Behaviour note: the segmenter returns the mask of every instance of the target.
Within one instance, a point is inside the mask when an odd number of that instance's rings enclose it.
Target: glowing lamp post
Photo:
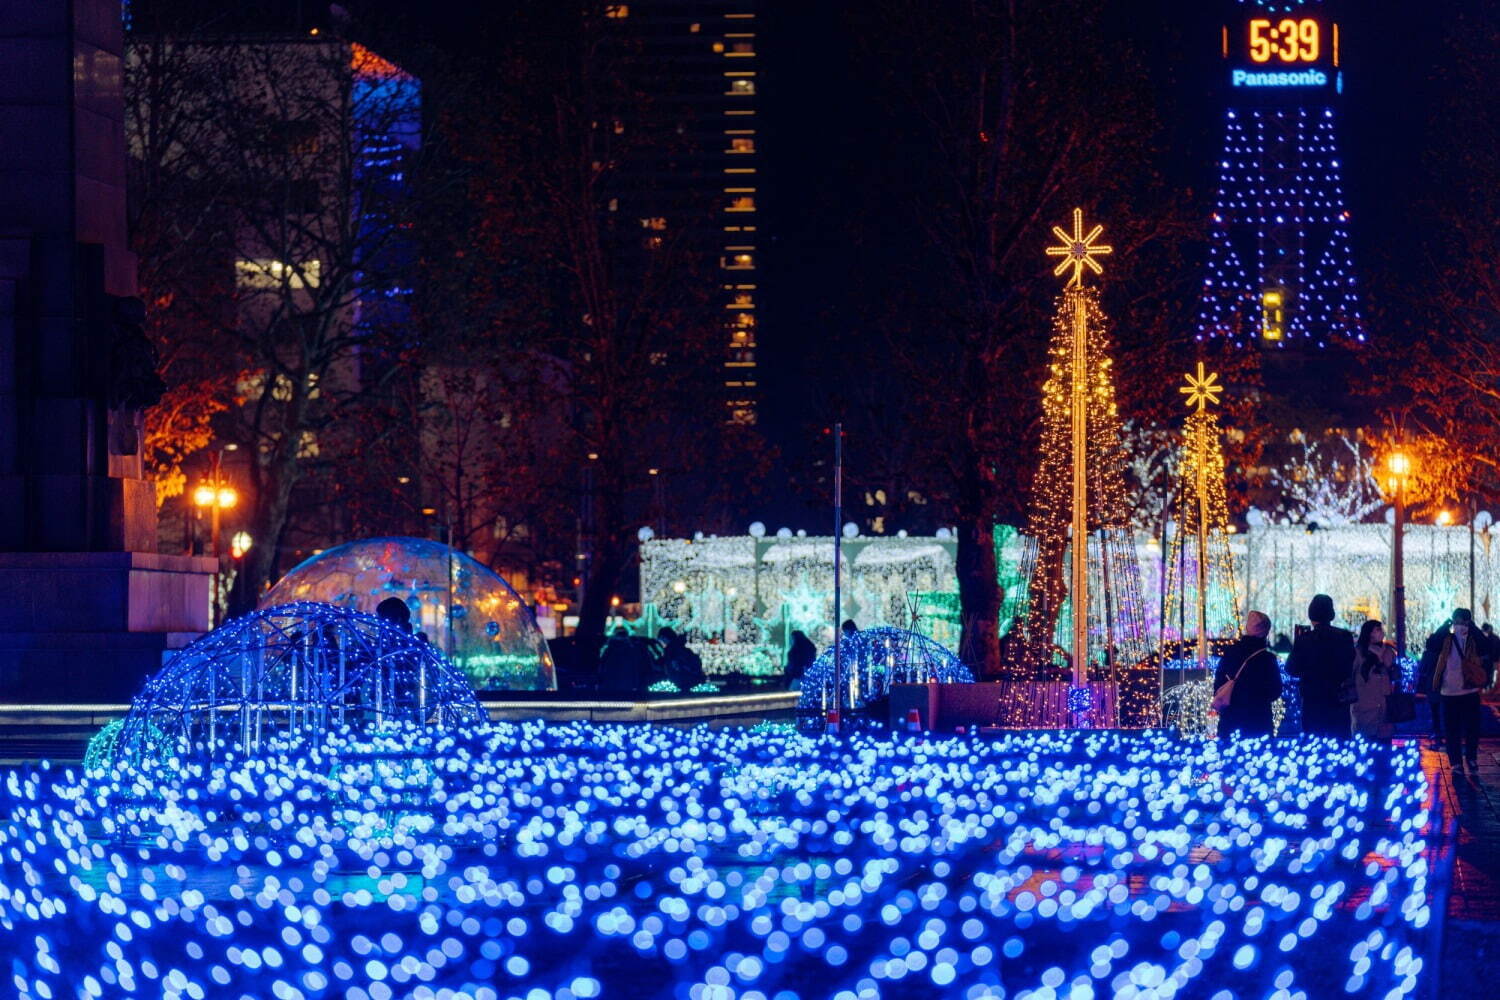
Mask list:
[[[1398,654],[1404,655],[1406,650],[1405,594],[1404,578],[1403,543],[1406,498],[1405,494],[1413,469],[1412,461],[1406,453],[1398,450],[1389,455],[1386,462],[1387,471],[1386,486],[1394,501],[1392,578],[1392,610],[1395,621],[1395,637]]]
[[[192,493],[193,504],[201,511],[205,509],[210,512],[210,553],[216,563],[212,581],[213,593],[211,604],[211,624],[217,625],[219,601],[219,538],[221,531],[221,512],[235,507],[239,500],[237,491],[219,478],[217,461],[214,462],[212,481],[201,482]]]

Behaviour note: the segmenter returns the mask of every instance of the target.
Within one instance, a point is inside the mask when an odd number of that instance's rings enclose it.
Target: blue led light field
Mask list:
[[[991,739],[806,738],[779,726],[723,730],[525,724],[446,731],[397,727],[377,735],[336,730],[315,747],[273,740],[251,758],[140,763],[120,772],[29,769],[0,779],[0,970],[20,996],[319,997],[727,998],[920,997],[1398,997],[1414,990],[1428,957],[1427,787],[1414,751],[1306,740],[1219,746],[1147,733],[1007,733]]]

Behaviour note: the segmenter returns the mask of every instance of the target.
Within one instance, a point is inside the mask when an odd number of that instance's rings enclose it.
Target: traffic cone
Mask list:
[[[922,731],[921,714],[918,708],[913,707],[908,710],[906,717],[906,721],[905,728],[908,733],[918,733]]]
[[[827,713],[825,732],[829,734],[837,734],[840,729],[840,714],[838,708],[833,708]]]

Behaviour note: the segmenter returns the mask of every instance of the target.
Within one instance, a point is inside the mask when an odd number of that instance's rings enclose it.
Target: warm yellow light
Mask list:
[[[619,607],[621,603],[621,599],[617,596],[613,596],[611,599],[611,607]]]
[[[253,542],[252,536],[246,531],[241,530],[234,533],[231,539],[231,554],[233,558],[241,558],[251,549]]]
[[[1185,374],[1186,384],[1179,388],[1179,392],[1187,396],[1186,404],[1191,408],[1201,412],[1207,405],[1218,405],[1219,395],[1223,390],[1218,381],[1218,373],[1206,373],[1204,363],[1200,360],[1197,364],[1196,375],[1189,373]]]
[[[679,580],[673,582],[672,589],[675,593],[680,594],[684,593],[686,589],[686,585],[684,581]]]
[[[1112,253],[1112,245],[1095,245],[1095,241],[1102,232],[1102,225],[1096,225],[1085,235],[1083,231],[1082,208],[1075,208],[1073,215],[1073,231],[1071,235],[1057,226],[1052,227],[1052,233],[1061,241],[1059,245],[1046,248],[1047,256],[1059,256],[1064,258],[1054,270],[1054,276],[1061,276],[1071,268],[1073,273],[1067,285],[1080,285],[1082,272],[1085,266],[1096,274],[1102,274],[1102,266],[1093,258],[1097,255],[1106,255]]]
[[[220,486],[217,490],[215,499],[219,508],[224,509],[229,509],[235,507],[238,501],[238,496],[237,492],[233,487],[227,486]]]
[[[1442,510],[1437,517],[1437,524],[1441,526],[1447,526],[1451,524],[1453,520],[1452,514],[1446,510]]]
[[[213,506],[216,498],[216,491],[213,486],[206,484],[202,484],[195,488],[193,495],[193,501],[196,506],[203,507],[209,507]]]
[[[1387,464],[1389,471],[1395,476],[1406,476],[1410,474],[1411,468],[1411,459],[1403,452],[1397,451],[1388,456]]]

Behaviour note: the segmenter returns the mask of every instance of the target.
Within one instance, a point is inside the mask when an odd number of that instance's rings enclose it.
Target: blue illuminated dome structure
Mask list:
[[[1342,42],[1332,0],[1234,0],[1223,29],[1222,44],[1227,92],[1224,146],[1219,161],[1218,199],[1211,217],[1211,238],[1199,309],[1197,340],[1279,349],[1320,348],[1336,341],[1360,343],[1366,340],[1350,246],[1350,212],[1345,202],[1334,106],[1344,88]]]
[[[336,730],[382,728],[400,724],[446,728],[476,724],[487,718],[468,683],[431,644],[376,616],[346,608],[305,602],[264,609],[231,621],[186,647],[142,688],[108,752],[112,763],[137,764],[170,756],[201,757],[232,750],[253,754],[278,735],[316,740]]]
[[[382,601],[397,596],[410,607],[413,626],[439,648],[477,689],[554,690],[557,686],[554,664],[529,606],[501,577],[465,553],[435,541],[403,537],[383,537],[344,544],[311,557],[292,569],[261,599],[262,608],[297,601],[314,601],[373,613]]]
[[[972,683],[974,679],[971,671],[957,656],[937,642],[922,634],[890,626],[875,626],[841,639],[842,653],[840,693],[837,704],[846,707],[861,708],[888,695],[891,684],[898,683]],[[822,653],[806,671],[802,679],[798,709],[823,711],[834,705],[834,650],[830,648]]]

